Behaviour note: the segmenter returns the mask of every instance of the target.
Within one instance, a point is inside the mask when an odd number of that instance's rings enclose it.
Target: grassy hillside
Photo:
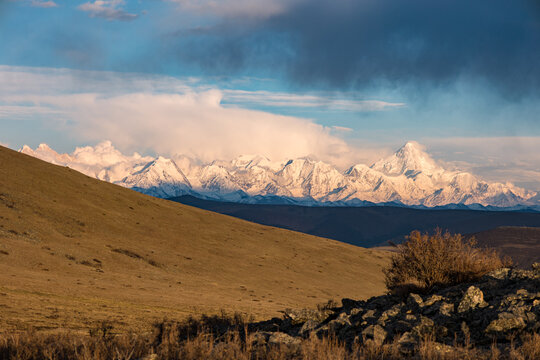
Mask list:
[[[381,267],[387,264],[388,256],[385,252],[365,249],[290,231],[260,225],[176,203],[151,197],[88,177],[70,169],[52,165],[0,146],[0,330],[23,329],[30,325],[45,329],[63,328],[86,329],[105,319],[112,320],[119,329],[146,327],[150,321],[165,318],[179,318],[196,313],[215,313],[221,309],[250,313],[258,317],[273,316],[286,307],[304,307],[342,297],[363,298],[382,293],[384,288]]]
[[[495,229],[473,234],[480,246],[496,248],[501,254],[511,257],[518,266],[525,268],[529,268],[532,263],[536,262],[540,262],[540,228],[522,227],[508,227],[499,227]]]
[[[402,242],[411,231],[416,230],[431,232],[439,228],[455,233],[474,233],[491,229],[501,226],[517,226],[540,227],[540,213],[530,212],[462,210],[436,209],[420,209],[386,206],[356,207],[313,207],[290,205],[269,205],[232,203],[204,200],[189,196],[182,196],[171,200],[200,208],[236,217],[261,224],[293,230],[313,235],[337,240],[347,243],[365,247],[385,245],[387,241]]]

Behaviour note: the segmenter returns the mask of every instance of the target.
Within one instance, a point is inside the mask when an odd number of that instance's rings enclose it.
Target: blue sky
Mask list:
[[[138,0],[83,1],[3,0],[0,4],[0,142],[14,148],[45,142],[62,151],[108,139],[122,150],[169,154],[182,152],[201,157],[230,157],[244,153],[258,152],[274,158],[312,155],[342,167],[357,162],[371,162],[412,139],[424,144],[441,161],[496,181],[513,181],[533,189],[540,190],[540,38],[540,4],[534,0],[488,0],[440,2],[424,0],[334,0]]]

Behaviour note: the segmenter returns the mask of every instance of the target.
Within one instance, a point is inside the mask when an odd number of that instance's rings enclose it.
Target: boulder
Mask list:
[[[478,288],[474,286],[470,286],[465,293],[462,299],[459,304],[457,309],[458,313],[462,313],[468,311],[477,307],[484,307],[488,305],[484,300],[484,295],[482,291]]]
[[[370,325],[363,330],[362,333],[364,340],[371,340],[377,345],[382,345],[387,336],[387,332],[379,325]]]
[[[271,335],[270,336],[268,340],[268,344],[275,345],[299,345],[301,341],[301,339],[293,337],[285,333],[281,332],[276,332]]]
[[[424,305],[422,298],[421,299],[420,295],[414,293],[410,293],[407,299],[407,306],[412,309],[418,309],[423,307]]]
[[[490,322],[485,331],[486,333],[491,334],[500,334],[522,329],[526,327],[526,324],[523,318],[515,315],[511,313],[500,313],[497,319]]]

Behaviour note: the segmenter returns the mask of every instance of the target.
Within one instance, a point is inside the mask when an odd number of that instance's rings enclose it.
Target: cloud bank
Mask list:
[[[303,0],[169,0],[178,4],[182,11],[187,11],[221,17],[233,18],[235,19],[239,17],[264,18],[283,13],[292,5]]]
[[[540,191],[540,136],[501,136],[499,137],[461,137],[439,138],[426,138],[422,140],[429,148],[431,153],[443,161],[447,167],[459,169],[482,175],[487,181],[508,181],[535,191]]]
[[[135,19],[139,16],[136,14],[130,13],[124,10],[123,7],[125,4],[125,0],[96,0],[93,2],[87,2],[76,7],[80,10],[88,13],[90,17],[97,17],[102,18],[107,20],[111,20],[130,21]]]
[[[191,45],[189,54],[178,50],[178,57],[186,61],[196,61],[209,72],[229,73],[260,65],[283,71],[291,81],[306,85],[323,84],[332,88],[365,87],[385,84],[391,86],[413,83],[419,86],[440,86],[464,76],[485,81],[509,97],[540,92],[540,7],[536,0],[478,0],[473,2],[465,0],[443,1],[421,0],[367,0],[363,1],[341,0],[314,0],[310,1],[267,2],[268,4],[281,5],[282,9],[271,16],[254,21],[238,16],[230,20],[225,13],[216,26],[193,31],[187,39],[185,33],[177,41]],[[242,4],[239,0],[225,3]]]
[[[48,1],[32,0],[30,4],[32,7],[47,8],[51,8],[58,7],[58,6],[55,2],[50,0]]]
[[[153,80],[143,76],[138,80],[121,73],[117,78],[111,73],[96,76],[95,72],[41,69],[32,71],[21,68],[1,67],[0,72],[0,82],[10,87],[0,91],[0,116],[13,118],[32,119],[38,114],[44,115],[51,127],[67,132],[70,136],[85,142],[98,142],[107,138],[123,150],[152,151],[163,155],[185,154],[207,161],[218,159],[230,159],[242,154],[261,154],[277,161],[291,157],[312,156],[344,167],[354,161],[355,152],[329,128],[319,125],[308,119],[280,115],[233,106],[222,106],[223,91],[213,88],[190,86],[188,82],[176,81],[168,78]],[[74,84],[83,84],[75,94],[70,90]]]
[[[243,106],[251,102],[277,105],[298,106],[302,109],[324,106],[331,106],[354,111],[368,111],[368,103],[339,98],[263,91],[222,90],[193,79],[181,80],[173,77],[109,72],[0,66],[0,122],[8,134],[20,124],[21,133],[33,129],[53,128],[63,143],[69,138],[76,145],[97,143],[108,138],[124,152],[150,153],[167,155],[184,154],[207,161],[219,159],[227,160],[243,154],[260,154],[277,161],[305,156],[311,156],[333,164],[341,169],[355,163],[371,164],[375,160],[388,155],[408,140],[414,139],[427,146],[428,151],[448,164],[477,174],[491,181],[510,181],[529,189],[540,190],[540,136],[452,137],[445,133],[439,137],[429,137],[425,134],[412,137],[402,134],[397,138],[388,138],[378,130],[352,129],[337,122],[322,126],[309,119],[250,109]],[[20,144],[47,141],[56,146],[54,141],[45,139],[40,136],[33,141],[21,140]],[[376,114],[392,115],[375,106]],[[382,109],[400,106],[382,102]],[[12,143],[14,137],[0,139]],[[446,107],[438,111],[450,112]]]

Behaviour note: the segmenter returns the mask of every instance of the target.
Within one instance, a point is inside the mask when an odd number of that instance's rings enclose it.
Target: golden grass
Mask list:
[[[117,333],[132,329],[146,331],[152,322],[165,317],[179,319],[194,314],[215,314],[221,309],[252,314],[257,318],[276,316],[284,308],[312,307],[321,302],[344,297],[363,299],[384,293],[384,276],[381,270],[390,260],[387,252],[365,249],[321,238],[256,224],[145,195],[88,177],[71,169],[53,165],[0,146],[0,331],[23,331],[29,327],[50,331],[61,328],[84,332],[104,320],[114,322]]]
[[[32,331],[11,335],[0,335],[0,360],[39,360],[43,359],[70,360],[128,360],[132,359],[189,360],[203,359],[216,360],[239,360],[264,359],[281,360],[298,359],[321,360],[373,360],[377,359],[396,360],[400,359],[437,360],[536,360],[540,355],[540,334],[530,334],[519,347],[511,345],[500,346],[494,343],[491,348],[476,348],[472,346],[447,346],[431,341],[428,337],[414,348],[404,351],[395,343],[384,344],[379,346],[369,342],[363,345],[346,346],[333,337],[318,338],[314,336],[303,340],[297,345],[264,345],[258,340],[260,334],[239,330],[235,330],[219,335],[201,327],[199,332],[189,337],[183,337],[175,330],[186,325],[169,326],[169,333],[163,334],[163,325],[153,334],[126,334],[118,336],[111,335],[107,326],[95,329],[85,336],[71,333],[49,334],[37,333]]]

